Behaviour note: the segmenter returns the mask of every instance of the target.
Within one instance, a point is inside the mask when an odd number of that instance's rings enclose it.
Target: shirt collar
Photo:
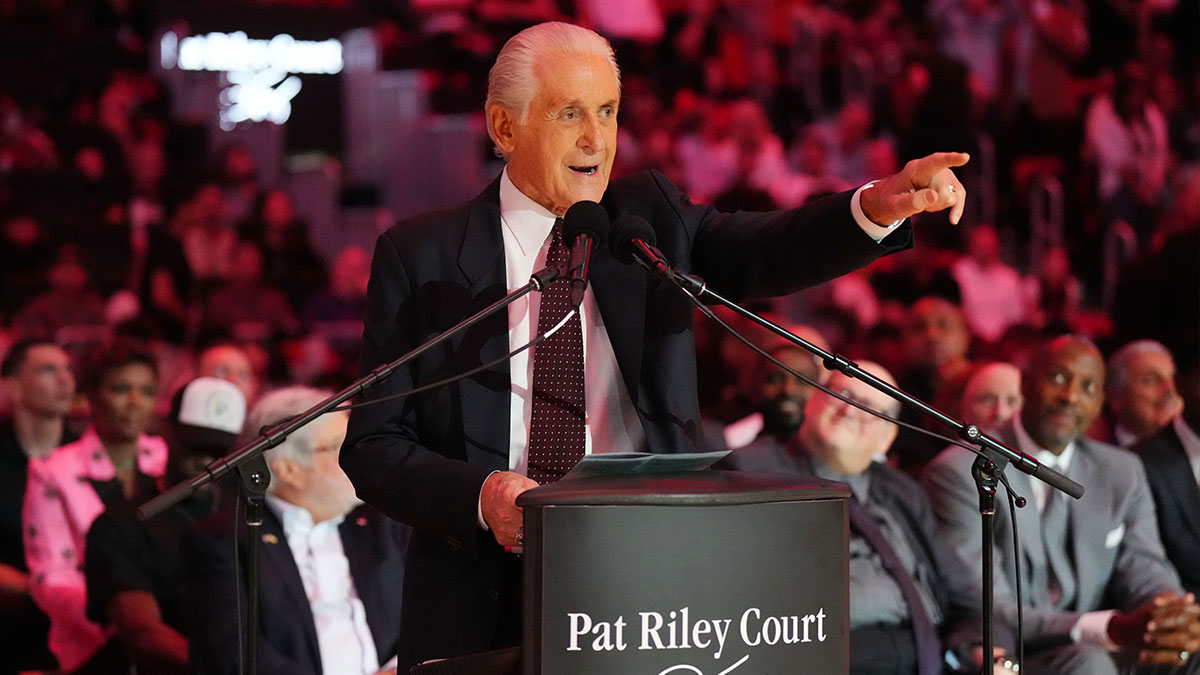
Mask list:
[[[836,471],[815,457],[810,455],[814,474],[819,478],[842,483],[848,486],[859,503],[864,504],[868,502],[870,479],[867,472],[853,475],[845,474]]]
[[[499,193],[502,225],[508,230],[524,255],[534,255],[547,240],[555,222],[556,216],[519,190],[509,178],[506,167],[502,173]]]
[[[311,514],[303,507],[291,503],[268,493],[265,498],[268,505],[280,520],[286,537],[290,539],[296,535],[305,535],[317,526],[313,521]],[[341,524],[345,516],[340,516],[321,523],[336,527]]]
[[[1019,417],[1014,417],[1014,429],[1019,449],[1027,453],[1035,456],[1039,463],[1055,470],[1065,475],[1070,465],[1076,443],[1073,439],[1060,454],[1056,455],[1050,451],[1043,448],[1029,436]]]

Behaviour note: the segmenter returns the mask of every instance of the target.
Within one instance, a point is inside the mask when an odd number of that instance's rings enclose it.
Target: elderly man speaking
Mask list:
[[[577,315],[570,316],[566,281],[559,281],[415,359],[368,394],[372,399],[406,391],[499,359],[571,316],[558,332],[534,349],[465,379],[391,404],[366,406],[353,411],[341,462],[362,499],[415,528],[406,573],[400,665],[513,645],[520,636],[520,564],[505,548],[518,545],[523,514],[514,502],[521,492],[558,477],[586,453],[637,450],[680,452],[698,448],[700,431],[691,304],[637,266],[624,264],[602,247],[591,256],[591,281]],[[909,162],[899,174],[796,209],[767,213],[724,213],[694,203],[659,172],[642,172],[611,181],[621,94],[618,66],[608,42],[588,29],[548,22],[522,31],[504,45],[490,73],[485,108],[488,132],[508,165],[478,197],[458,207],[405,220],[378,237],[373,261],[362,349],[364,370],[392,360],[527,282],[533,270],[565,264],[570,241],[563,241],[560,217],[580,200],[598,201],[612,218],[638,215],[653,227],[658,247],[675,266],[702,276],[715,288],[734,298],[780,295],[830,279],[912,244],[909,215],[949,208],[952,223],[962,217],[964,189],[950,169],[969,160],[964,153],[937,154]]]

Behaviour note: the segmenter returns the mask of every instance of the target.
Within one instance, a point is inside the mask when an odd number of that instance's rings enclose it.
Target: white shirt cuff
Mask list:
[[[876,242],[880,242],[904,222],[904,219],[898,220],[887,226],[882,226],[875,223],[866,216],[861,207],[861,194],[864,190],[872,188],[877,181],[872,181],[857,189],[852,196],[851,203],[851,212],[856,222],[861,229]]]
[[[1099,611],[1087,612],[1081,615],[1070,631],[1070,636],[1073,642],[1091,644],[1103,647],[1110,651],[1119,651],[1119,646],[1112,642],[1108,635],[1107,629],[1110,619],[1116,613],[1115,609]]]
[[[482,509],[482,492],[483,486],[481,485],[479,497],[477,499],[477,522],[481,530],[486,532],[491,530],[490,529],[483,516]],[[488,477],[496,473],[500,471],[493,471],[485,480],[485,484]]]

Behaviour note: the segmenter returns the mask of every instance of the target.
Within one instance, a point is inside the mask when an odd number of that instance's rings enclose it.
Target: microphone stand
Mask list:
[[[232,470],[238,472],[247,502],[248,551],[247,560],[247,614],[249,626],[246,651],[247,659],[246,672],[255,675],[258,670],[258,604],[259,552],[261,537],[258,533],[263,520],[263,505],[270,478],[263,452],[282,443],[291,433],[390,376],[393,372],[442,342],[458,334],[533,291],[541,291],[562,273],[559,268],[551,267],[534,273],[528,283],[391,362],[377,367],[345,388],[298,415],[263,429],[258,437],[211,463],[200,473],[188,480],[180,482],[141,506],[136,513],[144,522],[192,495],[205,486],[224,477]]]
[[[983,543],[982,559],[983,569],[983,673],[991,673],[993,646],[993,599],[994,591],[993,566],[995,498],[996,487],[1005,466],[1010,464],[1019,470],[1077,499],[1084,493],[1084,487],[1053,469],[1043,466],[1032,456],[1010,448],[984,433],[975,425],[961,422],[866,371],[843,356],[832,354],[713,291],[699,277],[657,264],[662,259],[646,261],[640,254],[634,258],[645,268],[683,291],[696,303],[706,297],[809,352],[820,359],[827,370],[836,370],[853,379],[858,379],[888,396],[910,406],[954,431],[964,440],[980,447],[972,472],[979,492]]]

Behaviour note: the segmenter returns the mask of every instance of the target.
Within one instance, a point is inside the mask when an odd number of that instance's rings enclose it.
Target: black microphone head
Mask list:
[[[594,240],[603,241],[608,237],[610,226],[610,219],[607,211],[599,203],[584,200],[577,202],[568,208],[563,217],[563,240],[568,246],[573,244],[578,236],[582,234],[587,234],[592,236]]]
[[[609,243],[610,249],[619,260],[628,263],[635,263],[635,257],[631,250],[631,245],[634,240],[641,240],[651,246],[656,245],[656,234],[650,224],[642,216],[632,215],[622,215],[613,223]]]

